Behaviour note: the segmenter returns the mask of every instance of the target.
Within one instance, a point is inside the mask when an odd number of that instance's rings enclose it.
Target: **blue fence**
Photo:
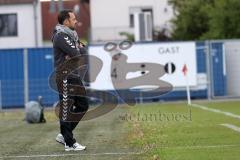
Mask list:
[[[24,107],[24,49],[10,49],[8,50],[0,50],[0,78],[2,86],[1,88],[2,96],[2,102],[3,108]],[[39,95],[44,96],[44,105],[50,105],[58,100],[58,96],[56,92],[49,88],[48,81],[49,76],[53,70],[53,57],[51,48],[30,48],[27,55],[28,61],[28,86],[29,100],[36,100]],[[211,52],[210,59],[211,63],[212,85],[212,91],[213,95],[218,96],[222,96],[226,95],[226,78],[224,66],[224,58],[223,43],[210,43]],[[202,74],[200,73],[207,74],[207,63],[206,44],[203,42],[197,42],[197,74]],[[173,91],[169,93],[158,98],[147,100],[148,101],[171,100],[182,99],[186,99],[186,90],[179,90],[177,91]],[[207,88],[202,88],[204,89],[191,90],[191,99],[207,98],[208,91]],[[127,95],[123,89],[120,93],[127,96]],[[106,98],[108,101],[112,101]]]
[[[39,49],[29,49],[28,52],[28,69],[29,89],[29,99],[32,100],[36,100],[39,95],[43,96],[43,100],[46,105],[48,105],[52,104],[57,101],[57,97],[55,91],[54,93],[52,89],[50,89],[48,83],[48,79],[49,75],[53,72],[53,58],[52,49],[50,48],[43,48]]]
[[[24,79],[23,68],[23,49],[15,49],[13,50],[1,50],[0,53],[0,74],[2,98],[2,105],[5,106],[18,106],[23,105],[24,101],[24,84],[23,77]]]

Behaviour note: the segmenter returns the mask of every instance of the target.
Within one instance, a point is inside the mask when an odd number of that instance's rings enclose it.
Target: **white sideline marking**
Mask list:
[[[216,109],[208,108],[208,107],[196,104],[192,104],[192,106],[198,108],[209,111],[217,113],[223,114],[227,116],[235,118],[240,119],[240,115],[238,115],[228,112],[223,111]]]
[[[221,125],[231,129],[235,131],[240,132],[240,128],[234,125],[230,124],[221,124]]]
[[[159,148],[168,149],[203,149],[216,148],[220,148],[235,147],[239,147],[240,145],[240,144],[233,144],[231,145],[213,145],[199,146],[183,146],[169,147],[161,147]]]
[[[6,156],[0,157],[0,159],[15,158],[32,158],[47,157],[58,157],[73,156],[97,156],[112,155],[136,155],[141,154],[143,153],[130,152],[126,152],[128,153],[121,152],[123,153],[92,153],[86,154],[88,153],[83,154],[85,153],[67,154],[54,154],[50,155],[52,154],[48,155],[27,155],[11,156]]]
[[[113,155],[139,155],[145,153],[143,152],[130,152],[126,153],[92,153],[86,154],[88,153],[69,154],[62,154],[38,155],[30,155],[12,156],[6,156],[0,157],[0,159],[17,158],[32,158],[49,157],[57,157],[74,156],[96,156]],[[231,145],[218,145],[200,146],[185,146],[167,147],[161,147],[159,148],[166,149],[200,149],[217,148],[235,147],[239,147],[240,145],[238,144],[235,144]]]

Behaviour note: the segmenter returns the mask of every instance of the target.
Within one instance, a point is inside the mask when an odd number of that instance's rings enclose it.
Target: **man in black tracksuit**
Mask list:
[[[77,33],[75,29],[77,22],[76,18],[74,14],[71,10],[62,10],[58,16],[58,20],[59,24],[55,27],[52,39],[53,44],[54,56],[54,65],[56,70],[65,62],[70,59],[76,56],[80,56],[82,54],[86,54],[86,50],[84,45],[79,41]],[[60,133],[56,136],[56,141],[65,145],[65,151],[78,150],[84,150],[87,146],[83,146],[76,142],[76,141],[73,137],[73,131],[79,122],[74,121],[74,122],[65,121],[60,118]],[[67,97],[73,101],[73,106],[68,107],[75,107],[70,109],[71,111],[85,113],[88,109],[88,101],[86,97],[77,95],[70,95]],[[67,79],[67,83],[78,85],[82,85],[81,77],[74,75],[70,75]],[[58,86],[59,94],[59,98],[61,102],[64,98],[63,95],[60,91],[61,89],[59,84]]]

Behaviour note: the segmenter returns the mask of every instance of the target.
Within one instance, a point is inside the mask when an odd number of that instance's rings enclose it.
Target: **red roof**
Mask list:
[[[34,0],[0,0],[0,5],[16,4],[26,4],[33,3]]]
[[[78,3],[80,2],[76,0],[72,0],[70,1],[63,1],[64,9],[73,9],[75,5],[80,5],[81,9],[80,10],[80,14],[77,14],[76,16],[78,21],[82,23],[82,26],[78,27],[77,28],[76,30],[81,38],[88,38],[88,34],[90,25],[90,9],[89,4],[84,4]],[[42,21],[43,40],[51,40],[52,35],[53,31],[54,28],[57,23],[57,20],[58,10],[54,13],[50,13],[50,2],[41,2]],[[55,2],[55,6],[57,10],[57,2]]]

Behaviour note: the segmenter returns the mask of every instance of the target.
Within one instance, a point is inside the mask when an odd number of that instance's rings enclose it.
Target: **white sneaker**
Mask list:
[[[56,138],[56,140],[59,144],[60,143],[64,145],[65,143],[65,141],[63,135],[60,133],[59,133]]]
[[[86,148],[86,146],[84,146],[76,142],[76,143],[73,144],[74,151],[75,150],[85,150]]]
[[[82,146],[82,145],[76,142],[77,143],[74,143],[72,147],[70,147],[65,144],[65,151],[79,151],[87,149],[86,148],[86,146]]]

